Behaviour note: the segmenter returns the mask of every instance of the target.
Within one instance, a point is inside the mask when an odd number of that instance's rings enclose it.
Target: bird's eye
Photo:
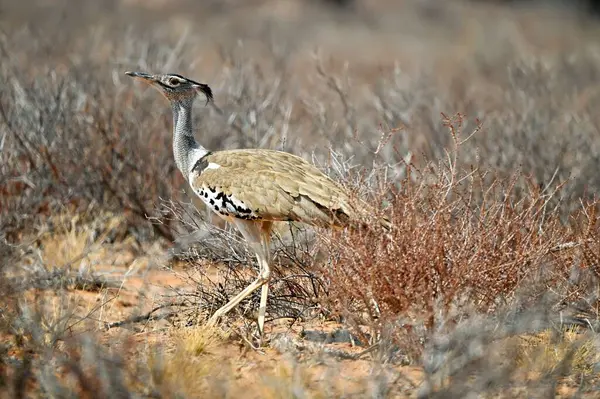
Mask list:
[[[180,84],[180,83],[179,79],[175,78],[170,78],[169,80],[169,84],[172,86],[176,86]]]

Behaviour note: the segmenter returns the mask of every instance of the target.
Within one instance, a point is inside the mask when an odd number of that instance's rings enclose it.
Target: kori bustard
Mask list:
[[[292,154],[275,150],[251,149],[212,151],[205,148],[195,140],[192,125],[192,105],[198,94],[202,93],[208,102],[213,100],[212,91],[208,85],[196,82],[177,74],[159,74],[155,75],[139,72],[125,72],[130,76],[141,79],[159,90],[170,102],[173,114],[173,152],[177,167],[188,181],[190,186],[209,208],[226,220],[236,226],[255,252],[260,270],[258,278],[221,308],[217,310],[209,320],[210,325],[214,323],[261,286],[261,292],[258,319],[259,335],[263,335],[270,274],[270,235],[274,221],[295,221],[323,227],[342,227],[354,221],[367,209],[366,205],[358,205],[344,189],[317,168],[302,158]]]

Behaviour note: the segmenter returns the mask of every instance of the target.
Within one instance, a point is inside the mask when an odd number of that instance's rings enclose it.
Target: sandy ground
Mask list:
[[[365,382],[378,367],[367,347],[353,344],[343,326],[332,322],[294,322],[288,319],[277,320],[266,324],[266,343],[260,349],[252,348],[248,341],[256,328],[255,323],[231,318],[218,327],[225,337],[211,344],[203,355],[203,361],[219,363],[205,378],[228,380],[229,392],[243,394],[244,398],[279,396],[282,382],[299,380],[306,387],[320,391],[334,387],[337,392],[349,394],[364,392]],[[163,249],[151,248],[141,257],[121,248],[105,249],[80,262],[88,262],[92,259],[94,273],[116,283],[109,288],[93,291],[74,289],[63,291],[44,291],[43,303],[49,315],[60,313],[59,308],[68,307],[76,311],[71,323],[74,333],[89,331],[95,334],[108,349],[121,351],[122,355],[143,359],[156,349],[168,354],[177,350],[178,338],[189,329],[202,328],[202,322],[191,326],[182,326],[177,314],[165,319],[130,322],[107,329],[107,325],[129,320],[133,317],[146,314],[159,305],[179,300],[173,290],[194,290],[190,278],[189,266],[173,264],[167,268]],[[419,367],[398,366],[393,368],[395,378],[402,374],[402,382],[398,384],[400,397],[413,396],[423,374]],[[218,280],[220,275],[220,266],[206,264],[201,266],[205,273]],[[42,291],[32,290],[27,294],[32,301]],[[155,315],[163,313],[161,308]],[[360,358],[352,359],[360,354]]]
[[[158,248],[154,248],[155,253],[137,257],[122,250],[105,252],[112,261],[94,265],[94,272],[122,282],[121,286],[95,291],[72,289],[65,292],[45,292],[47,312],[57,311],[57,303],[66,301],[75,306],[80,322],[75,318],[73,331],[92,331],[109,350],[120,351],[122,356],[146,360],[157,348],[164,354],[175,354],[173,367],[176,373],[196,379],[198,374],[207,386],[226,386],[230,397],[258,398],[273,397],[292,397],[292,389],[321,393],[334,389],[337,395],[361,397],[370,391],[368,384],[375,384],[374,374],[381,373],[382,367],[375,359],[375,351],[369,352],[365,346],[353,345],[341,324],[321,321],[294,322],[284,319],[271,322],[266,325],[266,344],[258,350],[249,346],[247,330],[255,328],[255,324],[231,318],[219,327],[223,337],[205,346],[198,363],[176,360],[182,334],[203,328],[202,322],[191,326],[183,326],[176,316],[160,320],[144,320],[106,329],[107,324],[126,320],[148,312],[159,304],[178,300],[173,295],[173,289],[194,291],[190,283],[188,265],[174,264],[167,268]],[[395,382],[391,397],[416,397],[424,375],[423,369],[415,366],[385,365],[383,375]],[[219,265],[201,265],[212,278],[219,279]],[[568,397],[575,391],[567,385],[557,388],[558,397]],[[221,395],[213,388],[209,390],[216,398]]]

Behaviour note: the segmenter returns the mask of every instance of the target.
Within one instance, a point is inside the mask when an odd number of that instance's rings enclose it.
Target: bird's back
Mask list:
[[[357,218],[365,206],[354,198],[339,184],[334,181],[316,167],[299,156],[275,150],[257,149],[214,151],[200,160],[190,175],[190,185],[194,190],[212,210],[226,217],[233,217],[251,220],[296,221],[321,226],[337,225],[342,226]]]

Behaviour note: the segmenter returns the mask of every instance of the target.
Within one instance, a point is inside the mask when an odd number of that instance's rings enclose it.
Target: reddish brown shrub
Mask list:
[[[367,325],[380,334],[384,325],[403,321],[406,328],[422,325],[429,330],[448,321],[449,316],[456,320],[467,311],[489,313],[510,302],[526,288],[528,298],[532,299],[566,281],[578,253],[583,254],[583,267],[591,267],[598,264],[598,230],[594,203],[587,206],[576,216],[580,221],[580,228],[568,228],[560,219],[557,207],[549,207],[553,199],[559,202],[560,184],[553,188],[541,188],[532,184],[527,176],[517,172],[508,180],[492,177],[477,169],[458,171],[456,161],[460,148],[466,139],[461,138],[463,117],[458,115],[444,120],[452,136],[454,147],[445,161],[429,163],[424,171],[407,164],[407,175],[399,187],[391,186],[374,196],[379,203],[388,202],[389,216],[393,226],[389,232],[375,226],[368,231],[323,233],[322,239],[332,251],[330,262],[324,268],[328,281],[330,304],[355,327]],[[564,294],[582,297],[583,293],[573,286]],[[527,192],[516,192],[515,187],[530,187]]]

